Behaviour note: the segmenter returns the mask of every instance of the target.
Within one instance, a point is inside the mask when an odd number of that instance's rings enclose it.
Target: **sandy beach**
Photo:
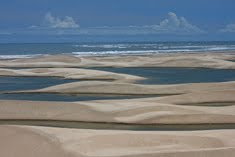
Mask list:
[[[0,156],[7,157],[13,156],[22,157],[40,156],[51,157],[94,157],[98,156],[115,157],[219,157],[232,157],[235,152],[235,84],[235,80],[211,82],[164,84],[142,84],[137,81],[150,79],[146,77],[95,69],[91,68],[104,67],[161,68],[172,68],[215,69],[235,69],[235,55],[231,53],[187,53],[183,54],[165,54],[138,56],[116,56],[78,57],[61,55],[47,56],[23,59],[5,60],[0,60],[0,77],[35,77],[39,78],[46,77],[76,80],[74,82],[54,85],[39,89],[2,91],[0,94],[54,94],[55,96],[68,95],[80,96],[85,94],[90,95],[115,95],[143,96],[143,98],[100,100],[94,100],[67,102],[27,100],[0,100],[0,151]],[[127,126],[124,130],[122,125]]]
[[[121,56],[86,56],[76,57],[68,55],[67,56],[63,55],[43,56],[30,59],[28,58],[24,59],[8,60],[0,60],[0,67],[3,68],[12,67],[10,68],[23,67],[48,67],[46,68],[53,67],[63,68],[76,67],[135,67],[174,67],[197,68],[205,68],[228,69],[235,69],[235,56],[233,52],[229,53],[202,53],[198,52],[196,53],[189,53],[179,54],[175,53],[169,54],[164,54],[136,56],[137,55],[125,56],[127,55]]]

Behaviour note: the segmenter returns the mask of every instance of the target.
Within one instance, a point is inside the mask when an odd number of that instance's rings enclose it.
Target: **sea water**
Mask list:
[[[77,56],[89,56],[93,55],[97,56],[104,55],[142,55],[162,53],[175,53],[198,52],[228,52],[235,51],[235,42],[227,42],[222,42],[127,42],[119,43],[115,42],[115,43],[110,42],[108,43],[75,43],[11,43],[7,44],[7,43],[0,44],[0,59],[28,58],[36,56],[52,54],[67,54]]]

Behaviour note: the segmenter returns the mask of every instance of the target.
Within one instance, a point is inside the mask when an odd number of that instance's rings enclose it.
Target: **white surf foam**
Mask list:
[[[0,55],[0,59],[2,60],[7,59],[20,59],[27,58],[31,58],[39,56],[41,56],[41,54],[35,54],[33,55]]]
[[[73,55],[78,56],[87,56],[96,55],[100,56],[105,55],[122,55],[141,54],[146,55],[144,54],[149,54],[166,53],[170,53],[175,52],[173,53],[182,52],[190,52],[195,50],[184,49],[180,49],[178,50],[147,50],[131,51],[98,51],[82,52],[72,52]]]

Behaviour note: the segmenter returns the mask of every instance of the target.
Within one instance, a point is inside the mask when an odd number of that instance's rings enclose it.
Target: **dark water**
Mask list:
[[[60,84],[74,82],[77,80],[66,79],[51,77],[0,77],[0,92],[4,91],[21,90],[39,89],[43,88]]]
[[[136,83],[143,84],[172,84],[185,83],[208,82],[214,82],[235,81],[235,70],[213,69],[202,69],[180,68],[94,68],[96,69],[121,73],[131,74],[139,76],[146,77],[146,80],[142,80]],[[18,90],[22,90],[39,89],[60,84],[73,82],[78,80],[68,80],[60,78],[50,77],[0,77],[0,92],[13,91]],[[74,95],[49,94],[44,94],[40,93],[41,94],[0,94],[0,99],[17,100],[27,100],[50,101],[80,101],[91,100],[114,99],[119,99],[142,98],[147,96],[131,96],[99,95],[86,95],[82,94]]]
[[[0,125],[20,125],[41,126],[57,127],[72,128],[86,129],[111,130],[123,130],[144,131],[183,131],[204,130],[210,130],[217,129],[215,130],[222,129],[235,129],[235,124],[183,124],[168,124],[170,125],[158,124],[147,125],[129,124],[109,123],[100,123],[88,122],[68,121],[63,121],[43,120],[0,120]]]
[[[126,99],[141,98],[145,98],[148,96],[139,96],[117,95],[96,95],[88,94],[90,95],[80,94],[75,95],[65,94],[50,94],[38,93],[36,94],[0,94],[0,99],[9,100],[25,100],[44,101],[60,101],[69,102],[80,101],[97,100],[101,100],[120,99]]]
[[[39,89],[60,84],[74,82],[78,80],[62,79],[63,78],[48,77],[0,77],[0,92],[14,91],[18,90],[22,90]],[[0,93],[0,99],[11,100],[26,100],[47,101],[78,101],[95,100],[116,99],[125,99],[136,98],[147,97],[145,96],[124,96],[118,95],[120,96],[108,95],[94,95],[90,94],[90,95],[79,94],[75,95],[55,94],[45,94],[41,93],[29,94],[8,94]]]
[[[146,80],[142,80],[136,83],[143,84],[170,84],[191,83],[199,83],[214,82],[218,82],[235,81],[235,70],[219,69],[214,69],[194,68],[92,68],[94,69],[108,71],[112,72],[130,74],[148,78]]]
[[[137,83],[150,84],[165,84],[180,83],[203,82],[214,82],[231,81],[235,80],[235,70],[202,69],[178,68],[95,68],[97,69],[115,72],[122,73],[132,74],[149,78],[146,80]],[[88,129],[123,130],[148,131],[170,131],[201,130],[224,129],[235,129],[235,124],[207,124],[185,125],[176,124],[170,125],[164,125],[160,124],[154,125],[134,125],[126,124],[104,123],[100,123],[68,121],[39,120],[0,120],[0,125],[22,125],[39,126],[60,127],[71,128]],[[17,100],[49,101],[66,101],[70,102],[77,101],[96,100],[115,99],[123,99],[140,98],[146,96],[124,96],[102,95],[80,95],[82,94],[74,95],[48,94],[4,94],[0,93],[0,99]],[[58,78],[40,77],[0,77],[0,92],[18,90],[38,89],[59,84],[72,82],[77,80],[67,80]],[[227,106],[234,105],[234,102],[226,102],[222,103],[215,103],[191,104],[189,105],[202,106]]]
[[[94,43],[33,43],[29,44],[25,43],[25,44],[21,43],[15,44],[0,44],[0,59],[24,58],[33,57],[38,55],[55,54],[66,54],[82,56],[87,55],[110,55],[141,54],[139,55],[162,53],[173,53],[196,52],[230,52],[235,51],[235,42],[220,41],[222,42],[118,42],[98,43],[92,42]]]

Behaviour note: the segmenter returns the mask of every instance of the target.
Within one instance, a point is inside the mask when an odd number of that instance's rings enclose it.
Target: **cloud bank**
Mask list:
[[[201,33],[205,32],[196,26],[191,24],[183,17],[178,17],[175,13],[171,12],[168,13],[168,18],[164,19],[159,25],[155,25],[151,27],[157,32],[162,33],[195,33]]]
[[[235,33],[235,24],[228,24],[225,28],[220,30],[220,32],[226,32]]]
[[[72,17],[66,16],[63,18],[56,17],[49,13],[46,14],[42,23],[40,26],[32,26],[29,28],[36,30],[40,30],[42,34],[42,32],[50,34],[55,34],[64,35],[68,34],[75,35],[159,35],[192,35],[205,33],[206,32],[202,30],[196,26],[187,21],[184,17],[178,17],[175,13],[171,12],[169,12],[167,18],[163,20],[158,24],[154,25],[132,26],[103,26],[99,27],[81,28],[79,26],[76,22]],[[40,33],[39,31],[38,34]]]
[[[79,28],[79,26],[72,17],[66,16],[63,18],[56,17],[52,16],[52,14],[51,13],[47,13],[44,18],[43,24],[41,24],[45,27],[59,29],[64,29]]]
[[[178,17],[175,13],[171,12],[169,12],[167,18],[162,21],[157,25],[153,25],[135,26],[121,26],[117,27],[113,26],[107,27],[96,27],[87,29],[86,32],[88,34],[115,34],[113,35],[120,34],[134,35],[147,34],[160,34],[165,35],[163,34],[172,35],[186,35],[201,34],[206,32],[202,30],[196,26],[190,23],[183,17]]]

